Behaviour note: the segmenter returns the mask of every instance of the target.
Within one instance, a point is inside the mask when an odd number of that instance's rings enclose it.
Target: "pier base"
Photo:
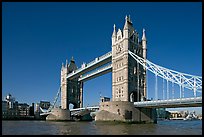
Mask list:
[[[109,102],[102,102],[100,103],[99,112],[98,111],[95,117],[96,122],[97,121],[118,121],[136,123],[157,123],[156,113],[156,109],[152,108],[140,108],[142,107],[135,108],[134,104],[130,102],[126,101],[111,101]]]
[[[60,121],[64,121],[71,120],[70,115],[70,111],[67,109],[53,108],[51,112],[46,118],[46,120]]]
[[[92,121],[93,119],[90,114],[90,110],[86,109],[81,111],[75,115],[72,115],[71,118],[72,120],[79,121]]]

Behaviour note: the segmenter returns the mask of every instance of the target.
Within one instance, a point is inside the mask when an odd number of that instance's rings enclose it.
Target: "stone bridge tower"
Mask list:
[[[146,96],[146,70],[139,64],[129,55],[128,54],[128,50],[132,51],[133,52],[139,56],[145,58],[146,60],[146,39],[144,30],[143,32],[143,36],[142,41],[139,41],[139,37],[138,33],[134,28],[132,22],[129,17],[126,16],[123,30],[122,32],[119,28],[117,32],[116,31],[116,27],[114,24],[114,28],[112,36],[112,97],[113,101],[126,101],[133,102],[145,100]]]
[[[139,35],[134,28],[132,22],[129,17],[126,16],[125,20],[125,24],[123,30],[118,29],[117,33],[115,24],[112,36],[112,101],[101,102],[99,106],[99,112],[97,112],[95,119],[97,121],[118,121],[131,122],[156,123],[156,110],[153,108],[139,108],[135,107],[133,102],[144,101],[146,100],[146,69],[134,60],[127,52],[130,51],[145,59],[146,59],[146,45],[147,43],[145,35],[145,31],[143,28],[143,34],[141,42],[139,39]]]
[[[78,78],[77,78],[70,80],[66,78],[69,73],[71,73],[77,69],[77,67],[73,58],[72,58],[69,64],[68,63],[67,59],[66,62],[65,67],[63,63],[62,65],[61,72],[61,108],[64,109],[69,109],[69,105],[70,103],[74,105],[73,109],[74,108],[77,108],[82,107],[83,100],[82,96],[83,84],[82,82],[78,82]]]
[[[53,108],[51,112],[46,118],[46,120],[50,120],[52,121],[59,120],[57,121],[61,120],[65,121],[66,120],[71,120],[71,115],[69,105],[70,103],[74,105],[73,109],[74,108],[77,108],[82,107],[82,101],[83,83],[78,81],[78,78],[72,79],[71,80],[67,79],[67,75],[70,73],[71,73],[77,69],[77,67],[73,58],[72,58],[69,65],[67,59],[65,66],[62,62],[61,73],[61,86],[60,84],[61,90],[61,108]]]

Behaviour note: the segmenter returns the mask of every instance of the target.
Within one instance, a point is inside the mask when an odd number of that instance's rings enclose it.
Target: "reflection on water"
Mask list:
[[[2,121],[2,134],[5,135],[163,135],[198,135],[202,135],[202,120],[194,121],[186,121],[178,120],[180,121],[173,120],[175,121],[160,121],[159,120],[157,124],[126,124],[122,123],[102,122],[94,122],[96,121],[88,122],[64,122],[44,121]]]

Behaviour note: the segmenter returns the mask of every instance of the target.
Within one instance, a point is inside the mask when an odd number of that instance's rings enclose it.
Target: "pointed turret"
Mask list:
[[[128,22],[128,18],[126,14],[125,20],[125,24],[123,30],[123,32],[124,38],[128,38],[129,36],[129,28],[128,30],[129,27]]]
[[[66,66],[68,63],[68,59],[66,59]]]
[[[113,28],[114,28],[113,32],[112,37],[116,37],[116,25],[114,24]]]
[[[71,62],[75,62],[74,59],[74,57],[72,55]]]
[[[125,20],[125,24],[123,29],[125,30],[126,29],[130,28],[131,24],[132,26],[132,21],[130,19],[130,14],[129,17],[126,15]]]
[[[71,59],[68,67],[69,67],[68,70],[69,68],[69,73],[74,71],[78,68],[77,67],[74,60],[73,55]]]
[[[146,41],[145,29],[143,27],[143,33],[142,40],[145,41]]]
[[[125,38],[129,38],[130,36],[131,35],[132,35],[134,29],[132,23],[132,21],[130,19],[130,14],[129,17],[126,15],[125,20],[125,24],[123,30],[124,39]]]
[[[125,24],[123,29],[125,30],[128,29],[128,18],[126,14],[125,20]]]
[[[62,68],[64,68],[64,63],[62,61]]]
[[[68,59],[66,59],[66,62],[65,67],[69,68],[68,67]]]
[[[130,20],[130,16],[129,14],[128,22],[132,24],[132,21]]]
[[[112,46],[116,41],[117,36],[116,29],[116,25],[114,24],[113,28],[114,28],[112,36]]]
[[[143,27],[143,31],[142,42],[143,54],[143,58],[146,59],[146,54],[147,46],[147,42],[145,33],[145,29]]]

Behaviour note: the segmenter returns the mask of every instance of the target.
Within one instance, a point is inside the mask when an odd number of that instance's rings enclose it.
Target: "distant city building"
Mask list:
[[[3,119],[7,117],[7,113],[8,109],[7,105],[7,101],[2,101],[2,117]]]
[[[178,111],[169,111],[171,116],[171,118],[181,118],[182,116],[182,114]]]
[[[34,103],[31,104],[33,105],[29,107],[29,116],[34,116]]]
[[[12,94],[8,94],[5,99],[6,100],[2,101],[2,118],[6,119],[10,119],[18,117],[19,113],[18,108],[18,102],[14,100],[16,99],[10,95]]]
[[[19,103],[18,108],[19,112],[19,116],[29,116],[29,105],[26,103]]]
[[[189,112],[188,110],[184,111],[180,111],[181,116],[184,118],[188,116]]]
[[[38,103],[36,103],[35,108],[35,112],[40,112],[40,104]]]
[[[40,119],[40,103],[36,103],[35,108],[35,113],[34,111],[35,119]]]
[[[200,117],[197,115],[196,115],[195,111],[191,112],[190,113],[187,109],[186,111],[169,111],[171,115],[171,118],[169,119],[176,119],[185,120],[202,119],[202,117]]]
[[[8,94],[5,99],[6,100],[2,100],[2,119],[17,119],[33,116],[34,111],[34,107],[30,106],[26,103],[17,103],[19,102],[14,100],[16,99],[10,95],[12,94]],[[34,106],[34,102],[33,105]]]

